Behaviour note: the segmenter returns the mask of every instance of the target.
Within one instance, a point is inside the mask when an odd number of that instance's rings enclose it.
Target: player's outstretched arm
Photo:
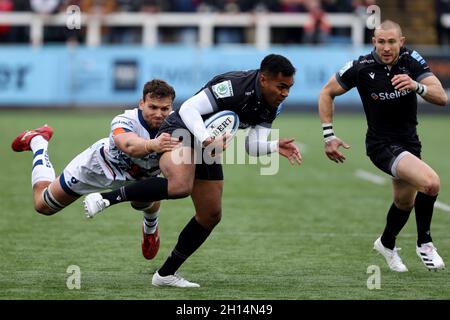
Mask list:
[[[417,82],[412,79],[406,74],[395,75],[392,79],[392,84],[396,90],[404,90],[408,89],[417,93],[423,97],[427,101],[434,104],[442,106],[446,106],[448,102],[448,98],[444,89],[441,83],[437,77],[433,75],[427,77],[423,79],[419,82]]]
[[[148,154],[154,152],[161,153],[173,150],[173,149],[179,145],[178,139],[172,137],[167,133],[163,133],[155,139],[147,139],[140,137],[134,132],[127,132],[114,136],[114,141],[117,147],[122,151],[128,155],[132,157],[139,158],[143,157]]]
[[[249,131],[245,143],[245,149],[248,154],[252,156],[258,157],[259,156],[269,154],[278,151],[278,140],[271,141],[267,141],[271,131],[271,124],[267,124],[267,126],[260,125],[252,126]]]
[[[346,149],[350,148],[350,146],[337,137],[334,133],[332,124],[334,112],[334,98],[347,92],[338,82],[335,75],[333,75],[321,91],[319,96],[318,107],[319,114],[322,125],[325,145],[325,153],[329,159],[337,163],[343,163],[346,158],[339,150],[341,146]]]

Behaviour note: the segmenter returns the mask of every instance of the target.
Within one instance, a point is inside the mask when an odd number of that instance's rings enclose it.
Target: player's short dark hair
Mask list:
[[[285,57],[281,55],[273,54],[269,54],[261,61],[260,72],[272,75],[277,75],[280,73],[286,77],[292,76],[295,74],[296,70],[290,61]]]
[[[171,86],[166,82],[163,80],[157,79],[153,79],[145,84],[143,90],[143,100],[145,100],[146,95],[149,94],[151,98],[157,98],[159,99],[169,97],[173,100],[175,99],[175,91],[172,86]]]

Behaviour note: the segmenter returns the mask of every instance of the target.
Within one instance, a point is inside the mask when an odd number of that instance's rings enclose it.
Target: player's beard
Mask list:
[[[163,120],[152,120],[151,123],[150,128],[153,129],[159,129],[159,128],[162,124]]]

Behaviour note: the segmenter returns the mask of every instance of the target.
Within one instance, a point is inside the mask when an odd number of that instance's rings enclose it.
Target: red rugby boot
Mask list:
[[[142,227],[142,232],[143,236],[142,241],[142,252],[143,256],[147,259],[152,259],[157,255],[160,245],[159,231],[157,226],[155,233],[153,234],[146,234],[144,231],[144,227]]]
[[[18,136],[14,139],[11,145],[12,149],[16,152],[28,151],[31,150],[30,145],[31,139],[38,135],[41,135],[45,140],[49,141],[51,138],[53,134],[53,130],[50,126],[45,125],[41,127],[33,130],[28,130],[23,132]]]

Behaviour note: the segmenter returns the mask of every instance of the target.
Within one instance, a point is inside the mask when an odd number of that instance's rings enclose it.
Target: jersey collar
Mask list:
[[[144,119],[143,115],[142,114],[142,110],[140,109],[138,109],[138,117],[139,121],[143,127],[147,130],[151,138],[154,138],[156,135],[158,131],[158,129],[151,129],[148,125]]]
[[[378,54],[376,53],[375,48],[374,48],[371,53],[373,58],[374,58],[375,61],[379,64],[384,64],[381,60]]]

